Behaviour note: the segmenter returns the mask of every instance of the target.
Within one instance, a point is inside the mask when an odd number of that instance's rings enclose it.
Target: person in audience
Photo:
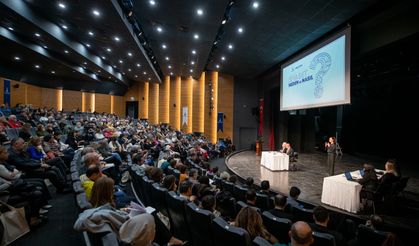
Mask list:
[[[192,187],[193,183],[190,181],[186,180],[180,184],[179,191],[179,196],[184,198],[190,201],[192,194]]]
[[[289,195],[290,195],[287,199],[287,204],[288,204],[292,207],[302,207],[300,208],[304,207],[297,201],[300,194],[301,194],[301,190],[297,187],[293,186],[290,189]]]
[[[176,177],[173,175],[168,175],[164,177],[162,183],[162,187],[167,189],[170,193],[170,191],[175,191],[177,190]]]
[[[31,138],[32,137],[30,132],[29,132],[31,128],[31,125],[27,123],[24,123],[20,131],[19,132],[19,137],[23,139],[24,139],[25,142],[28,142]]]
[[[253,241],[255,237],[259,236],[263,238],[272,243],[276,243],[279,241],[265,229],[261,215],[255,210],[250,207],[245,207],[241,209],[241,210],[237,215],[237,216],[234,222],[234,226],[239,227],[245,229],[248,233],[252,241]]]
[[[98,165],[90,165],[87,169],[85,174],[81,175],[80,178],[81,183],[86,195],[86,198],[90,201],[92,189],[95,182],[97,180],[101,177],[103,176]]]
[[[189,181],[195,184],[196,183],[198,183],[198,170],[194,168],[193,168],[189,170]]]
[[[163,177],[163,173],[162,169],[155,167],[153,167],[150,173],[149,179],[152,180],[157,183],[160,183]]]
[[[259,193],[267,195],[270,197],[272,195],[270,191],[270,184],[268,180],[263,180],[261,183]]]
[[[311,245],[314,241],[312,234],[312,230],[310,226],[305,222],[301,221],[297,221],[291,226],[291,230],[289,231],[289,235],[291,239],[291,246],[307,246]]]
[[[216,176],[219,176],[219,171],[218,173],[219,168],[218,167],[214,167],[207,172],[210,174],[212,174]]]
[[[16,115],[10,115],[9,118],[8,123],[11,128],[20,128],[22,127],[22,123],[19,121],[17,119]]]
[[[252,189],[248,189],[246,193],[246,204],[252,207],[256,207],[256,191]]]
[[[235,184],[237,183],[237,176],[235,175],[231,175],[228,180],[230,183]]]
[[[293,215],[286,212],[285,213],[285,208],[287,204],[287,200],[286,196],[284,196],[277,194],[274,198],[274,202],[275,206],[274,209],[269,210],[270,213],[275,216],[281,218],[285,218],[290,220],[293,221]]]
[[[337,149],[336,142],[336,138],[334,137],[329,137],[329,141],[325,143],[325,147],[328,155],[327,162],[329,176],[333,176],[334,174],[334,168],[336,157],[336,147]]]
[[[180,175],[179,179],[179,183],[181,183],[188,179],[187,168],[187,166],[182,164],[179,167]]]
[[[130,245],[151,246],[153,242],[156,232],[156,226],[155,221],[153,216],[147,213],[145,213],[134,216],[123,223],[119,230],[119,236],[122,242]]]
[[[254,184],[254,179],[252,177],[248,177],[245,181],[245,183],[241,186],[244,188],[251,189],[255,189]]]
[[[201,205],[202,209],[208,210],[209,211],[213,213],[215,217],[220,217],[221,215],[221,213],[220,212],[216,210],[216,200],[214,196],[212,195],[205,195],[201,200]]]
[[[220,191],[220,192],[216,194],[216,207],[219,212],[220,212],[221,216],[224,220],[229,222],[233,220],[236,213],[236,200],[234,199],[229,191]]]
[[[37,126],[36,135],[39,137],[43,137],[47,135],[48,135],[48,131],[47,133],[43,124],[38,124]]]
[[[228,172],[224,171],[220,174],[220,178],[225,181],[228,181],[229,177],[230,179],[230,174]]]
[[[318,206],[314,208],[313,213],[313,217],[315,222],[314,224],[310,224],[312,230],[315,231],[329,234],[333,236],[335,240],[336,246],[341,246],[346,245],[343,236],[340,232],[335,231],[328,228],[328,224],[330,219],[328,210],[322,206]]]
[[[379,215],[374,214],[370,216],[369,220],[367,220],[365,225],[369,227],[374,230],[383,231],[384,221]]]
[[[89,200],[92,206],[92,207],[96,208],[107,204],[113,207],[115,207],[114,194],[114,181],[110,178],[104,176],[97,179],[92,188],[91,196]]]

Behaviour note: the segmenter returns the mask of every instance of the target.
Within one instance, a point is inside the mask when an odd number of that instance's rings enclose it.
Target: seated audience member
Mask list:
[[[291,226],[291,230],[289,231],[289,235],[291,239],[291,246],[307,246],[311,245],[314,241],[312,234],[312,230],[309,225],[305,222],[301,221],[297,221]],[[286,245],[282,245],[280,246],[284,246]]]
[[[19,121],[18,121],[16,116],[14,115],[10,115],[9,118],[8,123],[11,128],[20,128],[22,127],[22,123]]]
[[[183,183],[184,181],[188,179],[187,168],[187,166],[182,164],[180,164],[179,167],[180,176],[179,179],[179,183]]]
[[[209,211],[213,213],[215,217],[219,217],[221,214],[220,212],[216,210],[216,200],[214,196],[212,195],[205,195],[201,200],[201,205],[202,209],[208,210]]]
[[[255,189],[254,180],[252,177],[248,177],[245,181],[245,182],[242,187],[244,188],[251,189]]]
[[[274,198],[274,202],[275,206],[274,209],[269,210],[270,213],[275,216],[281,218],[285,218],[290,220],[293,221],[293,215],[285,212],[285,208],[287,204],[287,198],[284,196],[277,194]]]
[[[162,169],[156,167],[152,167],[152,169],[149,176],[149,179],[155,182],[160,184],[160,181],[161,183],[163,177],[163,173]]]
[[[241,210],[238,214],[234,222],[234,226],[239,227],[245,229],[248,233],[252,241],[258,236],[259,236],[272,243],[276,243],[279,241],[273,236],[265,229],[261,215],[255,210],[250,207],[245,207],[241,209]]]
[[[259,193],[267,195],[270,197],[272,195],[270,191],[270,184],[268,180],[264,180],[261,182],[261,186],[259,192]]]
[[[367,220],[365,225],[369,227],[374,230],[383,231],[384,221],[379,215],[375,215],[375,214],[370,216],[369,220]]]
[[[220,169],[218,167],[214,167],[207,172],[210,174],[212,174],[216,176],[219,176],[218,170]]]
[[[292,186],[294,187],[291,187],[289,195],[290,195],[287,199],[287,204],[291,206],[292,207],[303,207],[297,200],[301,192],[301,191],[298,187]]]
[[[153,216],[147,213],[143,213],[135,216],[129,219],[124,223],[122,225],[119,230],[119,236],[122,242],[130,245],[151,246],[153,242],[156,232],[156,225]]]
[[[232,196],[230,192],[226,191],[222,191],[216,194],[216,207],[219,212],[220,212],[221,216],[224,220],[229,222],[233,220],[236,213],[236,201]]]
[[[175,191],[175,193],[177,189],[176,178],[174,175],[168,175],[163,178],[163,179],[161,187],[166,188],[169,192],[171,191]]]
[[[246,193],[246,204],[252,207],[256,208],[256,191],[252,189],[248,189]]]
[[[227,172],[225,171],[220,174],[220,178],[224,181],[228,181],[229,177],[230,179],[230,174]]]
[[[329,211],[325,208],[321,206],[318,206],[314,208],[313,212],[313,216],[315,223],[310,225],[313,231],[316,231],[322,233],[326,233],[331,235],[334,236],[335,240],[336,246],[341,246],[346,245],[342,234],[339,232],[332,230],[328,229],[329,215]]]
[[[27,142],[31,139],[31,135],[29,131],[31,127],[31,125],[27,123],[25,123],[22,127],[20,131],[19,132],[19,137],[23,139],[24,139],[25,142]]]
[[[228,180],[230,183],[235,184],[237,183],[237,176],[235,175],[230,175],[229,179]]]
[[[179,196],[184,198],[188,200],[190,200],[190,199],[192,195],[192,185],[193,185],[191,181],[186,180],[180,184],[179,191]]]
[[[38,124],[37,126],[36,135],[39,137],[43,137],[49,134],[45,129],[45,126],[42,124]]]
[[[87,199],[90,200],[91,196],[92,189],[95,181],[101,177],[103,176],[98,165],[90,165],[87,169],[85,174],[84,174],[80,176],[81,183],[84,189],[86,196]]]
[[[379,183],[377,191],[377,194],[381,197],[383,197],[385,201],[387,197],[386,196],[391,195],[392,189],[393,184],[398,181],[399,181],[400,177],[395,168],[395,164],[391,160],[386,162],[385,167],[385,172],[383,176],[379,179]]]
[[[189,170],[189,181],[195,184],[196,183],[198,183],[198,170],[193,168]]]

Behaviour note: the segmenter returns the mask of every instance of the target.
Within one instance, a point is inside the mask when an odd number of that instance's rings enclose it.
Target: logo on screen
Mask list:
[[[323,76],[327,73],[330,68],[332,62],[331,57],[327,52],[322,52],[315,56],[311,62],[310,67],[310,69],[315,70],[318,64],[322,65],[321,66],[319,70],[315,75],[315,85],[314,94],[316,98],[321,98],[323,94],[323,86],[322,84],[323,80]]]

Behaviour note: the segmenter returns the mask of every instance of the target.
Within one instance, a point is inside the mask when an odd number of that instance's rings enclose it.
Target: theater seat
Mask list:
[[[190,241],[190,234],[188,225],[186,220],[185,207],[188,201],[184,198],[179,196],[174,192],[172,191],[167,193],[166,199],[170,222],[171,226],[171,230],[174,236],[184,241],[186,240]]]
[[[335,241],[335,237],[330,234],[317,232],[313,232],[313,235],[314,241],[312,245],[313,246],[336,246]]]
[[[151,199],[151,187],[154,182],[146,177],[147,176],[143,176],[142,180],[142,184],[141,186],[143,198],[142,202],[147,206],[154,206],[153,202]]]
[[[78,194],[84,192],[84,188],[82,186],[80,181],[77,181],[73,183],[73,189],[76,194]]]
[[[259,193],[256,193],[256,206],[262,210],[263,211],[270,209],[269,206],[270,206],[269,197],[268,195]]]
[[[262,214],[263,223],[268,231],[270,233],[277,238],[280,243],[288,244],[290,241],[289,235],[288,233],[290,230],[292,223],[289,219],[281,218],[277,217],[273,215],[270,212],[266,211]]]
[[[272,246],[272,244],[270,242],[263,238],[259,236],[257,236],[253,241],[253,245],[256,246]]]
[[[238,185],[235,185],[233,191],[234,197],[235,197],[237,201],[241,201],[245,202],[246,200],[246,194],[248,190],[247,188],[242,187]]]
[[[234,245],[247,246],[253,245],[246,230],[236,227],[230,225],[220,217],[218,217],[213,220],[212,227],[213,228],[215,244],[218,246],[230,246]]]
[[[309,209],[307,209],[295,206],[295,207],[292,208],[292,210],[294,217],[295,221],[299,221],[314,222],[313,217],[313,210]]]
[[[191,202],[186,205],[186,216],[187,222],[189,226],[191,234],[191,238],[194,245],[205,246],[215,246],[214,241],[212,230],[212,221],[214,216],[211,212],[207,210],[201,209]]]
[[[362,224],[361,223],[358,227],[358,234],[357,239],[360,245],[377,246],[381,246],[383,242],[387,239],[388,235],[388,233],[386,232],[378,231],[370,228]]]
[[[154,208],[155,208],[163,214],[163,215],[168,216],[167,205],[166,199],[168,191],[166,188],[160,187],[161,186],[157,183],[153,183],[151,187],[151,198],[154,204]]]

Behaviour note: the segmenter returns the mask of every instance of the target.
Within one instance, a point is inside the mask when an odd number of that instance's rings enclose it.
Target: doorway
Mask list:
[[[127,101],[126,104],[126,116],[128,116],[133,119],[138,119],[138,101]]]

